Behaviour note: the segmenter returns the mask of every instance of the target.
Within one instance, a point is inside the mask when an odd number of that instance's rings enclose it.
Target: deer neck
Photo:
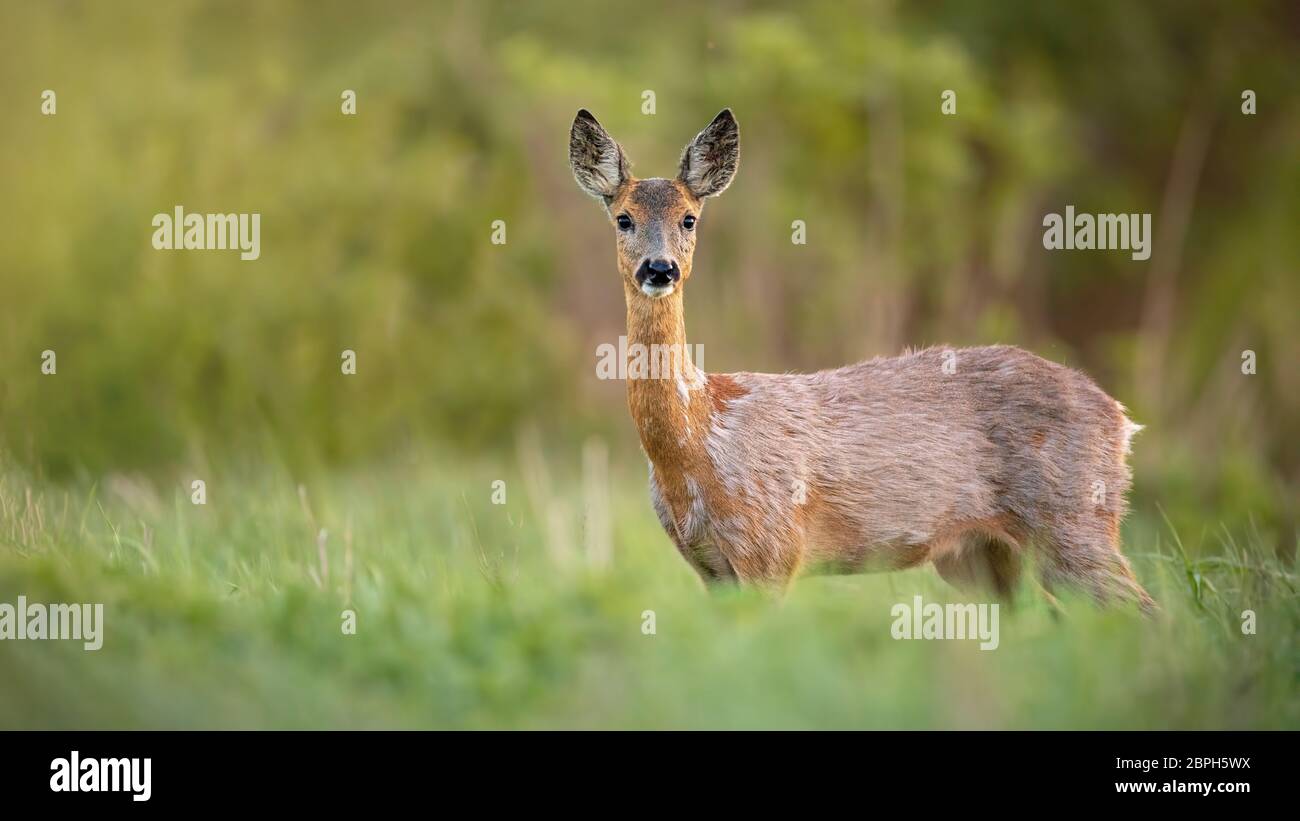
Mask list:
[[[648,299],[625,283],[628,323],[628,374],[627,385],[629,408],[645,452],[658,471],[689,471],[707,463],[704,444],[710,425],[712,411],[707,389],[707,374],[695,365],[686,341],[683,298],[681,288],[663,299]],[[638,357],[643,357],[650,368],[636,366]]]

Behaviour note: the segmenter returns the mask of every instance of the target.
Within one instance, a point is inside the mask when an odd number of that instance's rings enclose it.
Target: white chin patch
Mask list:
[[[662,298],[672,293],[675,285],[671,284],[660,286],[653,285],[646,281],[640,287],[641,291],[648,296],[652,298]]]

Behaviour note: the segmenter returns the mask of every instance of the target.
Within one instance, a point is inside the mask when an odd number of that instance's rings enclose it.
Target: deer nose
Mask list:
[[[642,284],[649,284],[656,287],[664,287],[676,282],[680,279],[680,270],[675,262],[665,259],[656,259],[643,262],[637,274],[638,281]]]

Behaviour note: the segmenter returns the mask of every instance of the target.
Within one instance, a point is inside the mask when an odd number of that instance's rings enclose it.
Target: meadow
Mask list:
[[[1134,516],[1126,528],[1128,552],[1164,612],[1155,620],[1066,597],[1058,617],[1027,586],[1001,615],[999,647],[985,652],[975,641],[901,641],[891,638],[891,606],[920,594],[928,601],[965,601],[927,568],[887,575],[802,579],[781,600],[742,589],[707,594],[662,533],[641,491],[635,463],[614,465],[611,482],[599,455],[552,464],[526,436],[510,472],[421,453],[377,469],[301,478],[282,466],[231,468],[208,476],[206,505],[194,505],[188,481],[161,485],[124,476],[65,487],[44,486],[12,472],[0,480],[0,600],[102,602],[106,609],[103,649],[88,652],[74,641],[0,641],[0,727],[21,728],[1300,728],[1296,691],[1300,610],[1294,567],[1281,564],[1247,534],[1217,533],[1206,545],[1187,545],[1161,520]],[[1242,632],[1244,610],[1254,611],[1253,635]],[[355,634],[343,631],[347,610],[355,613]]]

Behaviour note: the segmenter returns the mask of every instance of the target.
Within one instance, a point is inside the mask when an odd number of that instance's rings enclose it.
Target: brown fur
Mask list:
[[[1103,602],[1119,597],[1154,607],[1119,551],[1119,529],[1131,476],[1124,459],[1134,427],[1118,404],[1084,375],[1010,346],[955,350],[929,349],[811,374],[702,374],[688,360],[676,375],[628,381],[628,405],[649,462],[652,501],[666,531],[683,556],[707,582],[732,581],[783,588],[803,569],[838,573],[896,569],[931,561],[944,578],[959,587],[984,589],[1005,597],[1015,589],[1027,551],[1035,549],[1044,586],[1075,584]],[[623,214],[634,227],[616,230],[617,260],[625,291],[629,344],[686,346],[683,291],[690,275],[696,234],[682,223],[687,215],[699,216],[705,198],[726,190],[738,166],[738,127],[726,110],[686,146],[678,179],[638,179],[630,175],[624,152],[585,110],[574,122],[569,153],[576,178],[584,190],[602,200],[612,221]],[[680,267],[681,277],[666,294],[637,284],[637,271],[647,259],[669,259]]]
[[[743,397],[746,393],[745,389],[733,378],[726,374],[708,374],[707,379],[707,388],[709,397],[716,412],[724,412],[733,400]]]

